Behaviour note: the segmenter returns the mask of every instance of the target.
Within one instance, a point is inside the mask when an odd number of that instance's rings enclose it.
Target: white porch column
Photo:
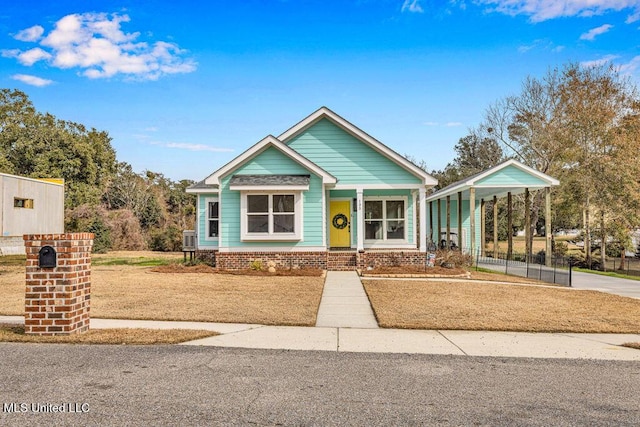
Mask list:
[[[475,238],[475,188],[471,187],[469,190],[470,215],[470,252],[472,257],[476,256],[475,249],[476,251]]]
[[[364,208],[363,193],[363,189],[356,189],[357,197],[357,205],[356,209],[357,215],[357,251],[364,251],[364,239],[365,227]]]
[[[419,225],[420,229],[419,234],[419,252],[426,252],[427,246],[426,238],[427,234],[427,227],[426,196],[426,189],[423,187],[419,187],[419,209],[420,221]]]

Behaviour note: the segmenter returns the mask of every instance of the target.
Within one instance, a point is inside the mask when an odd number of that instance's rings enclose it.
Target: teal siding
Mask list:
[[[322,119],[304,132],[287,142],[289,146],[333,175],[338,178],[339,184],[419,184],[421,180],[397,164],[376,151],[369,146],[326,119]]]
[[[462,200],[462,227],[464,231],[463,235],[469,236],[470,230],[470,205],[469,200]],[[481,227],[480,202],[476,200],[475,209],[475,247],[477,251],[480,247]],[[433,217],[433,229],[430,236],[432,241],[438,245],[440,240],[438,229],[438,220],[437,201],[434,201],[433,208],[430,212]],[[450,203],[450,228],[455,231],[458,227],[458,205],[457,200],[452,199]],[[447,218],[446,211],[446,201],[444,198],[441,203],[441,210],[440,214],[442,227],[442,232],[446,231]],[[470,249],[470,242],[467,237],[463,244],[466,250]],[[429,225],[429,218],[427,218],[427,228]]]
[[[217,198],[219,194],[198,194],[198,211],[197,215],[198,221],[197,227],[198,243],[198,247],[202,249],[218,249],[218,241],[205,240],[206,232],[206,217],[207,213],[206,198]]]
[[[222,240],[221,247],[240,247],[255,248],[307,246],[323,246],[321,225],[323,220],[322,205],[322,197],[323,187],[321,178],[311,173],[302,166],[274,148],[269,148],[221,180],[221,208],[222,212],[221,235]],[[240,215],[240,192],[229,190],[230,177],[235,174],[311,174],[309,189],[303,193],[303,241],[241,242]]]
[[[500,186],[517,185],[525,187],[528,185],[533,186],[548,185],[548,183],[517,167],[511,165],[478,181],[475,185],[479,186],[484,185]]]

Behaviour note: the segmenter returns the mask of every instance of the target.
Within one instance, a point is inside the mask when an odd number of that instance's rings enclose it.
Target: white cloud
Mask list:
[[[428,121],[430,122],[425,122],[424,125],[429,126],[438,126],[439,124],[438,122]]]
[[[40,48],[34,48],[24,52],[20,52],[17,58],[20,63],[24,65],[30,66],[37,62],[41,60],[46,60],[51,58],[51,54],[45,51]]]
[[[614,26],[609,24],[605,24],[598,27],[592,29],[585,33],[584,33],[580,36],[580,40],[585,40],[592,41],[596,38],[595,37],[605,33],[609,31]]]
[[[626,24],[630,24],[640,20],[640,8],[638,8],[635,12],[628,16],[626,20],[625,21]]]
[[[444,125],[447,127],[458,127],[464,125],[460,122],[449,122]]]
[[[561,51],[565,48],[562,46],[555,46],[553,42],[545,39],[537,39],[527,45],[522,45],[517,48],[519,53],[526,53],[534,49],[538,50],[539,49],[556,53]]]
[[[12,79],[17,80],[30,85],[40,87],[46,86],[51,84],[54,82],[51,80],[45,79],[38,77],[30,75],[20,74],[16,74],[12,76]]]
[[[28,28],[20,31],[13,37],[17,40],[27,42],[34,42],[40,39],[44,31],[44,27],[37,25]]]
[[[158,144],[165,147],[170,148],[182,149],[190,151],[196,151],[219,152],[232,152],[235,150],[228,148],[222,148],[214,147],[203,144],[183,143],[170,142],[168,143],[162,143]]]
[[[489,7],[489,11],[506,14],[511,16],[520,15],[530,16],[531,21],[538,22],[562,17],[581,16],[588,16],[601,15],[613,11],[621,11],[627,9],[634,9],[634,15],[640,11],[640,0],[476,0],[477,4],[485,5]]]
[[[640,69],[640,55],[631,59],[628,63],[620,65],[620,69],[619,67],[621,73],[626,75],[633,74],[638,70]]]
[[[47,60],[52,66],[63,69],[74,68],[81,69],[80,74],[92,79],[105,78],[121,75],[132,79],[155,80],[165,75],[191,72],[196,69],[196,63],[187,56],[187,52],[174,43],[159,41],[151,43],[137,41],[140,36],[140,32],[126,33],[121,29],[121,25],[130,21],[128,15],[97,13],[70,14],[57,21],[54,28],[39,41],[41,47],[24,51],[2,51],[3,56],[15,57],[24,65],[32,65],[39,60]],[[38,39],[44,34],[44,29],[38,34],[35,26],[17,33],[26,33],[22,40],[29,37],[27,33]]]
[[[401,9],[402,12],[408,11],[414,13],[423,13],[424,11],[420,4],[419,5],[419,0],[404,0],[404,2]]]
[[[610,54],[596,60],[584,61],[580,63],[580,65],[587,68],[597,66],[603,65],[611,62],[620,57],[617,55]]]

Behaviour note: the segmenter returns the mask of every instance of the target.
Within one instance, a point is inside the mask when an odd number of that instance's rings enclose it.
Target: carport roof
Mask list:
[[[523,193],[526,189],[533,190],[560,185],[558,180],[523,164],[513,158],[496,166],[452,184],[434,193],[426,198],[427,202],[444,198],[448,196],[457,195],[461,191],[463,200],[468,200],[470,187],[475,189],[475,199],[487,199],[495,197],[505,197],[507,193],[518,194]]]

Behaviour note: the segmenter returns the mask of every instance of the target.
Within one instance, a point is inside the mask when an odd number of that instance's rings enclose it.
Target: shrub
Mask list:
[[[265,268],[261,259],[256,259],[252,261],[251,261],[249,266],[251,270],[257,271],[261,271]]]
[[[155,229],[150,232],[149,248],[154,251],[162,251],[166,252],[175,251],[182,251],[182,231],[175,226],[170,226],[163,229]]]
[[[470,267],[473,263],[473,259],[471,255],[462,252],[457,250],[437,250],[436,253],[436,265],[442,266],[449,265],[455,268],[463,267]]]

